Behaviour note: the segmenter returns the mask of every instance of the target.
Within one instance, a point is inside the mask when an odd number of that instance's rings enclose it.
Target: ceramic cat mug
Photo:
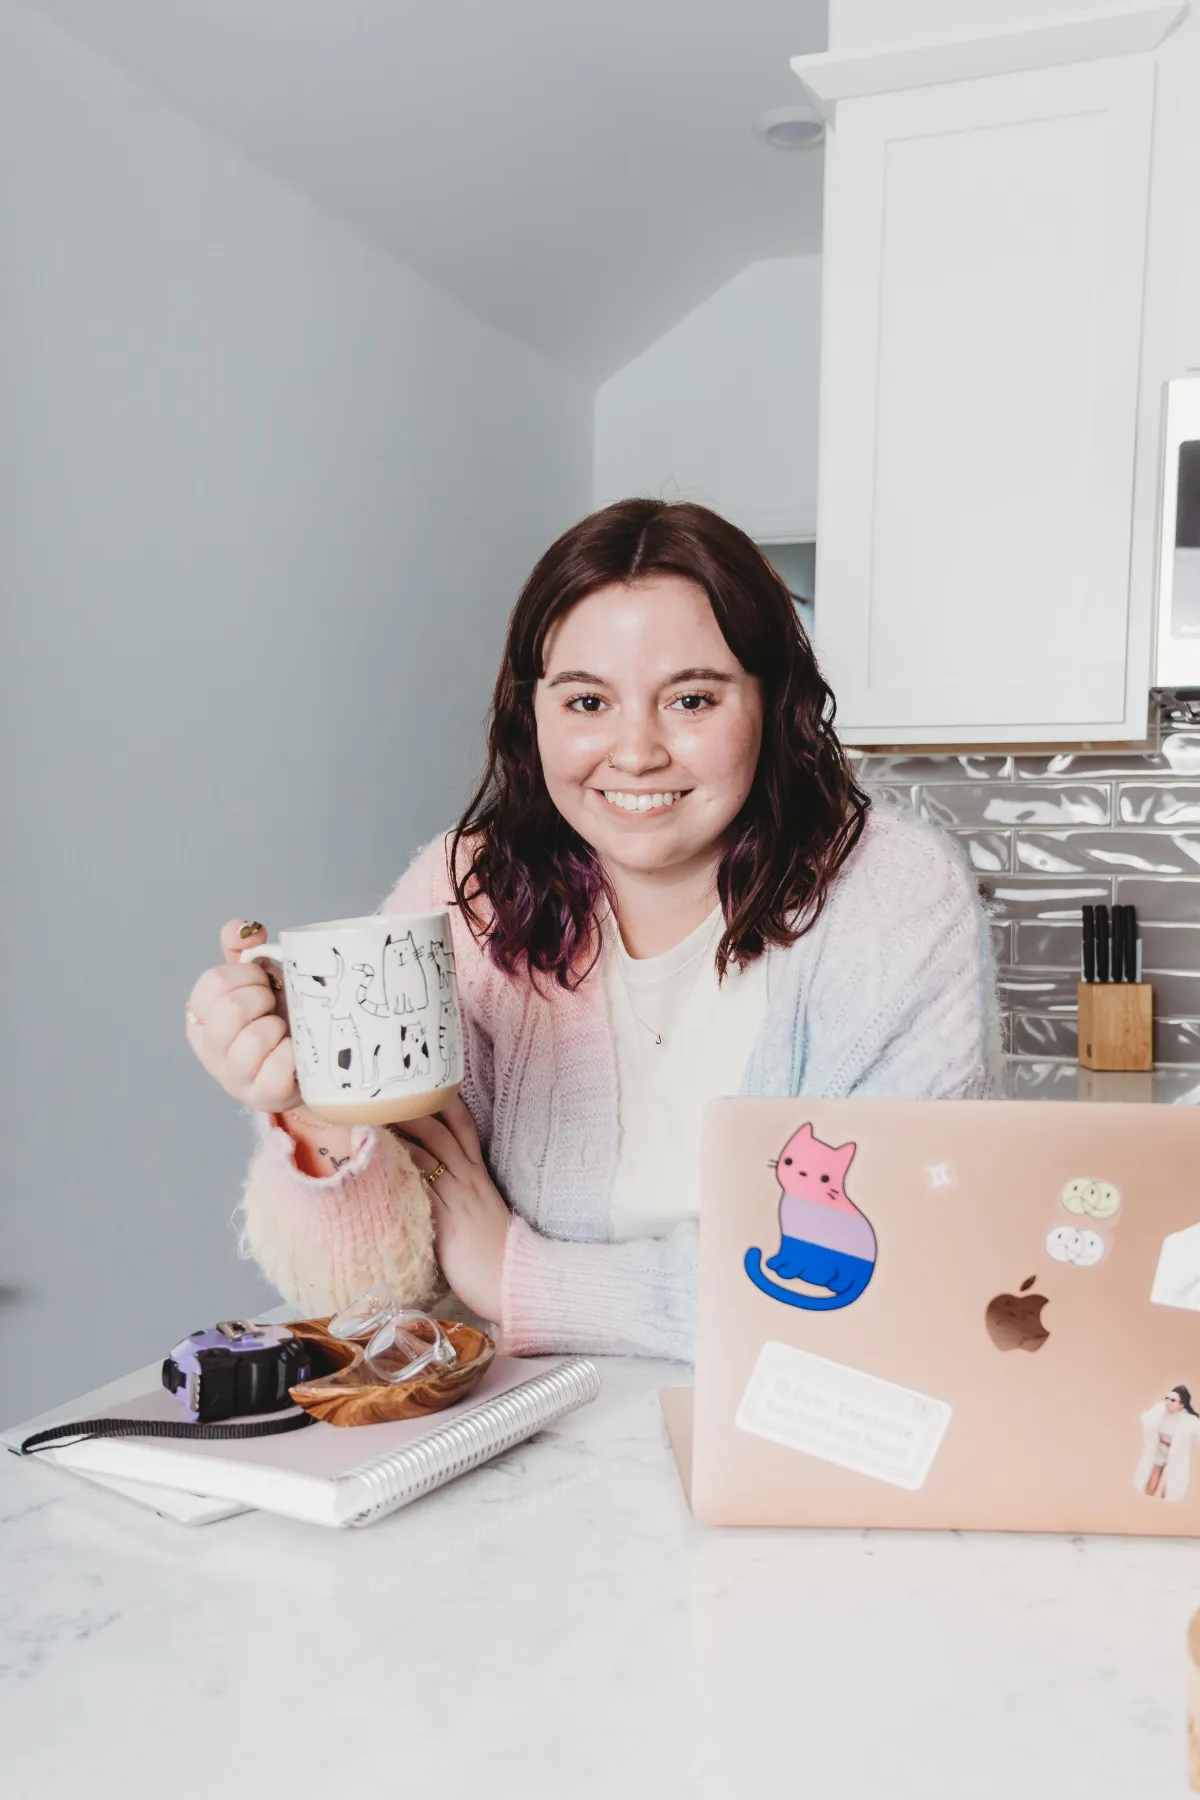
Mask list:
[[[459,1090],[464,1074],[462,1029],[449,916],[444,911],[409,915],[374,915],[281,930],[278,941],[242,951],[241,961],[269,959],[282,967],[300,1091],[305,1106],[328,1123],[342,1125],[398,1123],[437,1111]]]

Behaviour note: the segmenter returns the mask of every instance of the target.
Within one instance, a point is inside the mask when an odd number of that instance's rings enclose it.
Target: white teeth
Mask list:
[[[682,796],[681,792],[663,792],[652,794],[636,794],[605,790],[605,797],[608,802],[624,810],[632,812],[644,812],[657,809],[667,808],[675,804]]]

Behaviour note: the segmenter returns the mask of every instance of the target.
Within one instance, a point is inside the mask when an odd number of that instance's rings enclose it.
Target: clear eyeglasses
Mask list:
[[[456,1365],[456,1351],[441,1322],[422,1311],[402,1308],[388,1289],[379,1286],[368,1291],[331,1318],[328,1327],[330,1335],[342,1341],[366,1341],[363,1360],[369,1373],[382,1382],[393,1384],[409,1381],[424,1373],[437,1374]]]

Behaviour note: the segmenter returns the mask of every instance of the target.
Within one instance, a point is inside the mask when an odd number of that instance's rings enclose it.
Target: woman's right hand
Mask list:
[[[187,1002],[187,1040],[203,1067],[233,1099],[257,1112],[281,1113],[301,1105],[293,1046],[285,1020],[276,1007],[275,979],[261,961],[241,963],[241,952],[266,942],[267,932],[262,926],[242,937],[243,919],[228,922],[220,933],[224,964],[204,971],[196,983]]]

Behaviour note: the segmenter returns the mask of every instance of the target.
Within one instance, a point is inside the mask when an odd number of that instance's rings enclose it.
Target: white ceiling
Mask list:
[[[825,47],[826,0],[34,0],[41,10],[265,166],[410,263],[482,315],[566,368],[593,381],[616,369],[751,260],[819,248],[821,154],[772,151],[750,129],[759,112],[803,98],[787,57]]]

